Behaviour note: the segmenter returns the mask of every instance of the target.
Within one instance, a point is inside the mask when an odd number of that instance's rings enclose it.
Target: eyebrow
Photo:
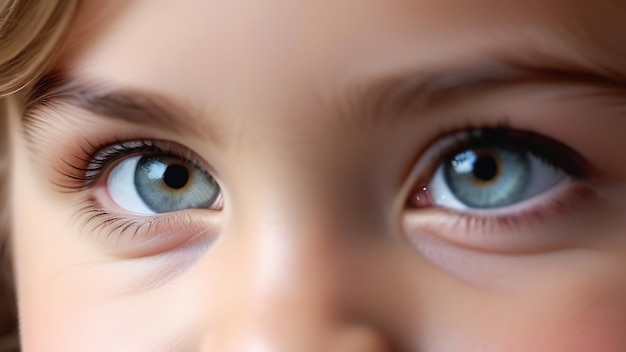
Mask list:
[[[35,85],[26,99],[26,110],[39,106],[44,106],[54,102],[65,102],[103,118],[111,119],[123,122],[147,126],[152,126],[162,130],[198,135],[205,133],[217,144],[221,143],[217,120],[214,116],[206,118],[173,100],[158,93],[128,88],[116,88],[99,81],[76,77],[66,72],[53,72],[42,77]],[[26,127],[30,124],[31,114],[23,114],[22,121]],[[197,126],[207,126],[201,130]]]
[[[620,97],[626,98],[626,72],[622,73],[617,70],[603,71],[599,67],[595,68],[562,63],[553,66],[528,64],[511,60],[494,60],[463,67],[431,72],[413,72],[397,74],[386,78],[360,82],[353,85],[353,89],[347,92],[354,94],[341,102],[354,102],[361,105],[342,108],[349,115],[359,114],[361,121],[377,124],[385,121],[412,118],[417,114],[442,105],[463,99],[469,99],[478,95],[508,87],[531,83],[583,85],[608,89],[613,93],[618,93]]]
[[[401,73],[358,83],[347,89],[349,96],[338,109],[344,116],[359,123],[379,123],[411,116],[444,103],[512,85],[534,82],[554,82],[583,84],[609,87],[626,93],[626,77],[615,72],[609,73],[584,67],[568,67],[564,65],[555,67],[526,65],[510,60],[472,63],[467,66],[437,71]],[[87,79],[74,77],[70,74],[56,72],[44,76],[37,82],[27,100],[26,107],[62,100],[102,117],[147,126],[152,126],[168,131],[197,134],[205,131],[216,144],[223,143],[219,129],[219,122],[215,116],[204,118],[159,94],[136,89],[119,89]],[[28,125],[29,114],[23,114],[23,124]],[[357,106],[345,106],[345,101]]]

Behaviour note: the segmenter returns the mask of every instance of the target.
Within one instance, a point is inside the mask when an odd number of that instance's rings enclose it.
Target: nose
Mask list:
[[[342,265],[346,248],[332,239],[340,237],[327,232],[320,235],[319,226],[315,230],[291,229],[285,224],[281,230],[264,231],[262,226],[254,226],[253,235],[242,235],[221,249],[224,257],[231,260],[226,266],[233,269],[230,273],[227,287],[220,289],[217,307],[212,309],[216,317],[205,330],[202,351],[305,352],[309,351],[352,352],[373,352],[392,351],[391,343],[372,318],[365,319],[367,306],[351,284],[349,265]],[[355,306],[350,301],[360,301]]]
[[[282,352],[316,352],[320,351],[337,352],[383,352],[392,351],[392,349],[379,333],[373,329],[361,326],[348,326],[337,328],[332,332],[321,332],[312,326],[296,328],[292,327],[289,331],[270,333],[262,329],[240,332],[229,337],[221,343],[205,345],[203,351]],[[306,317],[300,318],[307,322]]]

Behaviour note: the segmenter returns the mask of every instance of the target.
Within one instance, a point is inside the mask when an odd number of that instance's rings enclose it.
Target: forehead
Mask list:
[[[621,58],[626,57],[626,41],[615,36],[626,29],[626,1],[517,0],[324,0],[212,1],[190,0],[170,1],[135,0],[131,1],[96,1],[84,3],[62,62],[91,76],[108,79],[122,85],[148,88],[191,102],[253,103],[257,100],[280,105],[301,100],[304,92],[315,94],[317,90],[341,88],[348,81],[410,70],[434,70],[509,56],[521,61],[552,60],[550,64],[594,65],[612,71],[624,70]]]

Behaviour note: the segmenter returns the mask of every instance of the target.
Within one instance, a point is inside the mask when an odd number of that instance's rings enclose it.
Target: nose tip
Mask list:
[[[356,327],[352,327],[345,330],[338,338],[331,350],[333,352],[391,352],[392,348],[382,334],[371,328],[360,326]]]
[[[299,331],[284,332],[280,334],[259,334],[259,331],[248,331],[243,334],[239,333],[231,335],[223,340],[224,336],[220,337],[221,343],[214,342],[210,345],[204,345],[203,351],[230,351],[253,352],[317,352],[321,351],[334,352],[393,352],[392,344],[380,333],[373,329],[361,326],[355,327],[344,327],[333,332],[325,331],[320,331],[311,326],[307,332]]]

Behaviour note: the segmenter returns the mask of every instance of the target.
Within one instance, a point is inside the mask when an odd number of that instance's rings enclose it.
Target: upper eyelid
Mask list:
[[[531,140],[527,143],[526,148],[531,148],[530,152],[540,157],[545,157],[569,175],[578,179],[590,178],[592,174],[592,168],[589,162],[574,149],[557,140],[536,132],[516,129],[506,121],[494,126],[470,126],[441,134],[420,153],[419,157],[413,164],[408,177],[411,182],[407,184],[407,188],[403,194],[407,194],[414,190],[427,185],[440,164],[445,158],[453,156],[457,152],[474,146],[478,143],[497,143],[499,138],[503,142],[518,144],[523,147],[524,140]],[[489,141],[488,139],[481,141],[480,137],[471,135],[478,132],[492,134],[497,139]]]
[[[77,191],[89,188],[100,179],[103,171],[110,163],[115,161],[113,158],[104,156],[101,160],[96,160],[98,153],[104,153],[109,148],[113,148],[120,143],[104,146],[99,146],[95,145],[86,139],[86,146],[80,146],[81,155],[72,154],[71,158],[61,158],[62,165],[66,167],[56,169],[63,176],[69,178],[74,181],[79,181],[79,183],[73,185],[59,184],[65,189],[73,190]],[[124,157],[124,155],[119,154],[115,156],[116,160]]]
[[[119,142],[102,147],[98,147],[91,145],[92,150],[90,151],[82,149],[86,156],[91,156],[88,167],[94,165],[96,169],[107,166],[107,165],[116,160],[124,158],[135,153],[148,152],[158,152],[162,151],[148,140],[139,140],[137,141]]]

